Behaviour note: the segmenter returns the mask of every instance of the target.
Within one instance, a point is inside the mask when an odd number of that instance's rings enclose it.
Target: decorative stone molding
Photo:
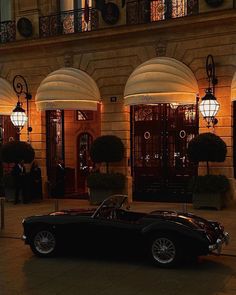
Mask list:
[[[69,52],[71,53],[65,53],[64,58],[64,66],[67,67],[73,67],[74,62],[73,53]]]
[[[166,56],[167,42],[168,41],[164,40],[161,39],[159,40],[155,43],[155,46],[156,56],[160,57],[162,56]]]

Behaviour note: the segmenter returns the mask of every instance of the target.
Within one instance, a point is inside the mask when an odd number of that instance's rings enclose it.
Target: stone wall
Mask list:
[[[230,90],[232,78],[236,70],[236,56],[235,52],[236,36],[234,28],[236,23],[235,11],[223,11],[220,15],[219,12],[200,15],[195,17],[190,17],[143,25],[117,28],[114,30],[110,28],[94,32],[88,32],[41,39],[27,40],[0,46],[0,76],[11,82],[15,74],[20,74],[25,77],[29,85],[29,89],[33,96],[33,100],[31,104],[31,123],[33,130],[31,136],[32,144],[36,150],[36,156],[40,161],[43,171],[44,178],[46,179],[46,173],[45,114],[37,111],[34,102],[35,94],[40,83],[49,73],[66,65],[65,60],[68,55],[73,57],[69,65],[87,72],[95,80],[100,90],[102,100],[101,111],[101,134],[115,134],[122,139],[126,147],[126,156],[123,162],[112,166],[112,170],[122,172],[128,176],[127,191],[131,194],[131,182],[129,162],[130,154],[130,108],[124,106],[123,101],[124,87],[129,76],[138,65],[145,61],[158,55],[172,57],[186,64],[193,72],[198,82],[200,98],[204,95],[204,90],[208,85],[205,67],[206,58],[208,54],[213,54],[216,66],[216,74],[219,80],[215,94],[220,104],[220,110],[217,116],[219,122],[213,131],[227,143],[228,149],[227,160],[223,163],[211,165],[213,173],[221,173],[233,179],[232,153],[232,116]],[[208,131],[205,123],[200,116],[200,132]],[[205,167],[201,165],[199,173],[204,173]],[[44,1],[39,1],[43,5],[49,5]],[[111,97],[117,97],[113,103]],[[21,137],[25,139],[25,130]],[[73,152],[69,161],[73,161]]]

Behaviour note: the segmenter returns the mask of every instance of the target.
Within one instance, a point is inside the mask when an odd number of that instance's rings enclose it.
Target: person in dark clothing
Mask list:
[[[29,174],[30,178],[30,194],[31,200],[38,200],[42,199],[42,183],[41,170],[39,166],[37,161],[36,160],[32,163]]]
[[[57,164],[56,168],[55,183],[55,197],[58,198],[63,198],[65,193],[65,169],[63,161],[58,161]]]
[[[15,164],[12,170],[12,175],[14,180],[15,192],[15,198],[14,202],[15,204],[19,203],[20,199],[20,195],[21,193],[22,201],[24,201],[24,197],[25,181],[25,172],[24,161],[22,161]]]

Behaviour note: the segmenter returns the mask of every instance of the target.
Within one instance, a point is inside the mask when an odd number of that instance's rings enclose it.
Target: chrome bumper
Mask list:
[[[26,235],[22,235],[21,240],[23,240],[25,244],[28,244],[29,243],[27,238]]]
[[[215,244],[211,245],[209,245],[209,251],[212,252],[216,252],[216,254],[220,255],[220,254],[222,250],[222,245],[224,244],[228,245],[229,243],[230,237],[228,233],[226,232],[225,231],[222,238],[218,238]]]

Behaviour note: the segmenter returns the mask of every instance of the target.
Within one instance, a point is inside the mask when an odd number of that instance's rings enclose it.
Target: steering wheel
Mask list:
[[[103,210],[98,213],[97,216],[98,217],[104,218],[105,219],[109,219],[107,220],[115,218],[116,214],[116,212],[114,212],[115,210],[114,208],[110,208],[106,207],[108,208],[103,208]]]

